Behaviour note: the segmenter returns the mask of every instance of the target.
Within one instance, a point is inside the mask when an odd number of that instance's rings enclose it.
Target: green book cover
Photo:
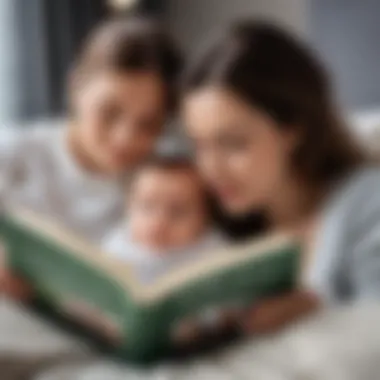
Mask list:
[[[239,246],[229,247],[202,257],[159,278],[154,283],[144,284],[139,282],[131,267],[112,258],[104,252],[61,228],[57,225],[29,211],[14,209],[3,214],[1,221],[1,238],[6,250],[10,267],[34,286],[37,298],[46,306],[66,319],[82,323],[102,336],[120,357],[135,360],[150,360],[161,356],[184,344],[183,332],[191,324],[203,324],[206,315],[220,315],[241,309],[253,304],[254,300],[289,290],[294,287],[297,279],[299,259],[299,245],[293,237],[282,235],[270,236]]]

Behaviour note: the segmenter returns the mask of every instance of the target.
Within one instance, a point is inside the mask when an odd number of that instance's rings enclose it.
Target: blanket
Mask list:
[[[364,305],[326,310],[294,325],[279,333],[269,336],[252,338],[227,349],[183,363],[163,363],[153,368],[145,370],[112,362],[104,358],[98,357],[87,347],[76,338],[55,330],[21,308],[9,302],[2,302],[0,314],[0,371],[2,380],[122,380],[129,379],[152,380],[185,380],[189,379],[206,380],[258,379],[263,380],[378,380],[380,369],[380,334],[376,331],[380,318],[380,305]]]

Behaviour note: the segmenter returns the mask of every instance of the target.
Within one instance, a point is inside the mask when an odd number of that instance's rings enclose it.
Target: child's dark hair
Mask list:
[[[140,170],[149,169],[160,169],[169,171],[184,170],[194,171],[196,174],[196,169],[194,164],[191,159],[185,156],[175,155],[158,155],[151,157],[147,160],[140,166]]]
[[[180,174],[185,173],[195,180],[199,186],[200,191],[205,195],[205,204],[207,209],[209,208],[208,201],[208,195],[205,187],[200,177],[192,160],[185,156],[179,155],[154,155],[142,163],[136,171],[132,175],[129,179],[129,183],[131,186],[138,181],[139,177],[145,173],[151,171],[166,174]]]
[[[158,23],[149,19],[132,17],[134,18],[116,18],[101,25],[88,38],[81,53],[75,63],[72,73],[71,83],[74,88],[79,86],[89,78],[100,71],[107,70],[123,73],[147,71],[151,71],[160,76],[167,89],[168,105],[173,106],[176,95],[177,79],[182,67],[182,56],[175,43]]]

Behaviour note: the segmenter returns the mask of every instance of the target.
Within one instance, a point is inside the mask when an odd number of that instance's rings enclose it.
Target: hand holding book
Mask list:
[[[317,310],[320,305],[320,301],[318,297],[310,291],[303,288],[302,283],[303,274],[309,264],[309,260],[312,253],[315,229],[317,221],[313,219],[308,223],[304,223],[292,231],[300,239],[302,250],[302,254],[300,258],[299,272],[298,277],[301,282],[298,288],[287,294],[281,295],[260,301],[250,308],[247,313],[243,316],[242,321],[243,331],[252,334],[260,334],[271,333],[285,327],[289,324],[293,323]]]
[[[298,290],[285,295],[280,296],[261,301],[254,306],[243,316],[242,323],[243,331],[249,334],[263,334],[275,332],[300,319],[317,310],[320,304],[318,297],[314,294],[308,291],[302,290]]]
[[[9,270],[6,262],[4,248],[0,247],[0,294],[5,294],[8,296],[18,300],[27,300],[31,297],[32,291],[30,286],[20,278],[12,274]]]
[[[6,294],[6,295],[15,299],[25,301],[29,299],[32,294],[32,290],[30,286],[25,282],[21,279],[13,275],[4,267],[2,265],[0,268],[0,293]]]

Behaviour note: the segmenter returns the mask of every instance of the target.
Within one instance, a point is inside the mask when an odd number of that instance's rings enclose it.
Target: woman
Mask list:
[[[108,21],[91,35],[72,71],[68,86],[68,99],[70,115],[64,128],[35,129],[18,131],[9,129],[0,131],[0,178],[1,202],[22,204],[57,221],[96,243],[118,222],[124,199],[123,181],[139,162],[152,152],[165,123],[172,110],[175,85],[181,64],[181,58],[171,39],[155,24],[146,20],[121,20]],[[20,287],[6,280],[12,291],[21,291]]]
[[[193,142],[199,169],[221,207],[228,215],[237,216],[253,211],[262,214],[266,231],[289,230],[300,235],[303,246],[303,286],[291,294],[268,300],[252,308],[246,317],[243,324],[249,332],[266,332],[279,328],[330,301],[357,300],[362,297],[380,297],[380,236],[375,236],[380,227],[380,172],[370,164],[348,133],[335,106],[330,81],[322,65],[302,43],[282,30],[268,25],[250,22],[236,24],[190,69],[185,84],[183,113],[189,136]]]

